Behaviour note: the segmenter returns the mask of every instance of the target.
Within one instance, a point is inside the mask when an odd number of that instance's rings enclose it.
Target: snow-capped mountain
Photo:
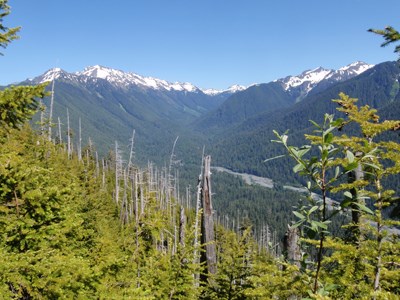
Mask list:
[[[203,93],[210,96],[216,96],[222,94],[232,94],[247,88],[239,85],[234,85],[225,90],[209,89],[201,89],[188,82],[170,82],[161,79],[150,77],[146,77],[133,73],[105,67],[98,65],[86,67],[84,70],[73,73],[69,73],[59,68],[55,68],[48,71],[44,74],[34,79],[35,83],[39,83],[51,81],[54,79],[60,79],[77,81],[83,83],[97,78],[104,79],[116,87],[126,89],[134,86],[149,89],[165,91],[172,91],[196,93],[202,92]]]
[[[337,70],[327,69],[320,67],[310,70],[305,71],[299,75],[295,76],[288,76],[281,79],[275,80],[275,82],[280,82],[285,90],[291,93],[296,96],[296,101],[300,101],[313,90],[321,84],[325,87],[336,82],[344,81],[356,76],[360,74],[374,66],[363,62],[358,61],[343,67]]]
[[[151,77],[145,77],[134,73],[126,72],[97,65],[95,66],[87,67],[81,72],[75,73],[79,76],[83,76],[95,78],[100,78],[104,79],[113,84],[120,87],[128,87],[132,85],[141,86],[146,88],[150,88],[158,90],[163,89],[169,91],[178,91],[197,92],[201,90],[189,82],[181,83],[179,82],[171,83],[167,81]]]
[[[228,93],[232,94],[237,92],[245,90],[247,87],[240,85],[236,84],[229,87],[229,88],[224,90],[210,89],[204,89],[202,90],[204,94],[215,96],[213,95],[218,95],[224,93]]]
[[[103,120],[107,120],[109,112],[118,119],[114,122],[138,123],[147,124],[149,128],[158,124],[168,123],[183,127],[208,111],[215,109],[233,93],[244,88],[235,86],[225,91],[216,91],[212,93],[206,93],[191,83],[185,82],[170,82],[156,78],[143,76],[97,65],[88,67],[81,71],[72,73],[67,72],[59,68],[54,68],[28,81],[34,84],[55,81],[55,91],[56,105],[61,106],[70,110],[74,109],[81,114],[87,114],[96,110],[103,110],[96,115]],[[146,132],[146,128],[141,132]]]

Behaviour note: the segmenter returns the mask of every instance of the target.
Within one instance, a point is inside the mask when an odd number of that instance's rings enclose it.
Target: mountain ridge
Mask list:
[[[212,139],[214,160],[218,165],[239,172],[244,172],[260,176],[269,177],[283,181],[292,176],[291,171],[287,169],[283,170],[279,165],[289,164],[288,160],[282,159],[282,162],[271,161],[266,164],[262,163],[265,159],[282,154],[280,146],[270,142],[274,139],[273,129],[281,133],[290,130],[290,143],[300,147],[304,142],[303,134],[310,132],[314,129],[309,119],[319,123],[323,121],[323,117],[325,113],[340,115],[336,110],[337,106],[330,100],[337,99],[340,92],[344,92],[353,98],[358,98],[357,106],[368,105],[377,109],[383,119],[396,119],[400,114],[400,109],[398,104],[400,100],[400,90],[399,86],[400,76],[400,70],[398,62],[384,62],[369,69],[359,75],[345,81],[337,83],[322,91],[308,95],[305,99],[287,108],[283,108],[270,112],[265,112],[247,120],[236,126],[227,127],[225,131],[219,133]],[[398,134],[394,133],[397,139]],[[256,149],[263,149],[262,152]]]
[[[230,96],[217,108],[208,112],[202,116],[192,124],[193,128],[201,132],[213,130],[218,131],[225,127],[236,126],[248,119],[264,113],[272,112],[281,109],[287,108],[307,97],[309,95],[325,89],[335,84],[352,78],[361,74],[374,66],[358,61],[343,67],[337,70],[330,70],[319,67],[311,70],[307,70],[296,76],[289,76],[267,83],[255,84]]]
[[[89,79],[102,79],[106,80],[117,87],[127,89],[133,86],[145,88],[150,88],[156,90],[192,92],[203,93],[210,96],[217,96],[221,94],[232,94],[238,91],[244,90],[246,87],[241,85],[235,84],[224,90],[212,89],[202,89],[188,82],[171,82],[153,77],[142,76],[132,72],[128,72],[98,65],[85,67],[84,70],[70,73],[60,68],[53,68],[38,76],[28,80],[37,84],[51,81],[54,79],[63,79],[81,81],[85,82]]]

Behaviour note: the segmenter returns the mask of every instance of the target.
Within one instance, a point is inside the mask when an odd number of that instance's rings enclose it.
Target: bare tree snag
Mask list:
[[[287,261],[299,267],[300,267],[301,254],[300,245],[300,236],[298,228],[293,228],[289,227],[285,234],[284,241],[284,253],[285,251]]]
[[[68,158],[71,159],[72,152],[71,143],[71,131],[70,126],[69,111],[67,107],[67,148]]]
[[[201,255],[201,262],[206,264],[206,278],[202,278],[202,280],[207,279],[207,274],[216,274],[216,251],[215,238],[214,225],[212,204],[211,181],[210,177],[211,177],[210,165],[211,161],[211,156],[206,156],[204,159],[204,171],[202,179],[201,202],[203,216],[202,219],[201,233],[202,231],[201,240],[204,250]]]
[[[185,210],[183,206],[181,206],[180,209],[180,214],[179,231],[179,242],[182,247],[186,246],[185,245],[185,235],[186,219]]]
[[[60,117],[58,117],[58,138],[59,140],[58,142],[61,146],[62,144],[62,137],[61,128],[61,124]]]
[[[79,122],[78,120],[79,125],[79,129],[78,144],[78,160],[81,161],[82,161],[82,143],[81,126],[81,119],[79,116]]]
[[[52,137],[52,129],[53,115],[54,97],[54,91],[55,77],[55,73],[53,72],[52,84],[51,97],[50,104],[49,119],[48,136],[48,140],[51,141]]]
[[[295,228],[289,227],[285,234],[283,246],[284,246],[284,252],[286,260],[290,263],[300,268],[301,253],[300,244],[300,233],[298,228],[297,227]],[[296,300],[301,298],[294,294],[289,296],[287,299],[290,300]]]

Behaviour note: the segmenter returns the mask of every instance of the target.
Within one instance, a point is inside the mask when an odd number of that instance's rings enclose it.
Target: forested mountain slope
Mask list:
[[[270,141],[275,138],[272,131],[277,130],[281,132],[290,130],[292,143],[300,145],[303,141],[303,133],[312,131],[312,125],[309,120],[321,122],[325,113],[335,113],[339,118],[340,114],[336,110],[337,105],[330,100],[337,99],[340,92],[344,92],[352,97],[359,99],[359,105],[367,104],[382,111],[382,117],[400,115],[398,102],[400,101],[399,84],[400,70],[397,62],[387,62],[378,65],[366,71],[360,75],[344,82],[338,83],[319,93],[311,94],[303,100],[286,109],[281,109],[271,113],[266,113],[246,121],[241,124],[218,135],[213,140],[213,153],[217,164],[235,170],[286,181],[294,181],[289,171],[285,171],[281,167],[288,162],[284,160],[274,162],[262,163],[265,159],[281,154],[279,148]]]
[[[167,158],[172,144],[176,137],[184,135],[186,131],[185,125],[209,110],[215,108],[237,90],[215,91],[209,94],[188,83],[171,83],[158,79],[145,77],[99,66],[95,66],[76,73],[69,73],[59,69],[53,69],[38,77],[20,84],[36,84],[42,82],[54,82],[54,104],[53,119],[56,124],[59,117],[62,134],[67,130],[67,108],[69,113],[70,125],[76,139],[79,129],[78,123],[81,118],[82,138],[86,144],[89,138],[95,143],[100,154],[105,156],[116,140],[123,144],[128,144],[134,129],[136,133],[136,155],[143,160],[149,159],[161,162]],[[47,107],[46,113],[49,113],[51,97],[47,97],[43,102]],[[47,89],[52,90],[52,83]]]
[[[348,80],[364,72],[374,66],[361,62],[354,63],[336,70],[329,70],[321,67],[305,71],[296,76],[289,76],[267,83],[253,85],[242,91],[231,96],[216,109],[212,110],[194,122],[193,127],[199,131],[211,135],[222,132],[228,128],[237,126],[246,120],[254,118],[259,115],[269,113],[281,109],[287,108],[300,101],[310,95],[323,91],[336,83]]]

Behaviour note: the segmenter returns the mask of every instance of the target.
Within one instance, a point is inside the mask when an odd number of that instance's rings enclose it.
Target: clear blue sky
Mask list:
[[[55,66],[70,72],[80,71],[87,66],[96,64],[172,81],[188,81],[199,87],[224,89],[233,84],[245,85],[266,82],[288,75],[296,75],[305,70],[320,66],[335,69],[358,60],[373,64],[397,59],[392,47],[381,48],[382,38],[366,31],[370,28],[383,28],[389,24],[400,30],[400,0],[305,0],[301,1],[291,0],[239,0],[203,0],[199,1],[183,0],[116,0],[110,1],[96,0],[8,0],[13,12],[3,20],[7,27],[22,26],[20,38],[3,51],[6,56],[0,57],[0,84],[4,85],[36,76]]]

